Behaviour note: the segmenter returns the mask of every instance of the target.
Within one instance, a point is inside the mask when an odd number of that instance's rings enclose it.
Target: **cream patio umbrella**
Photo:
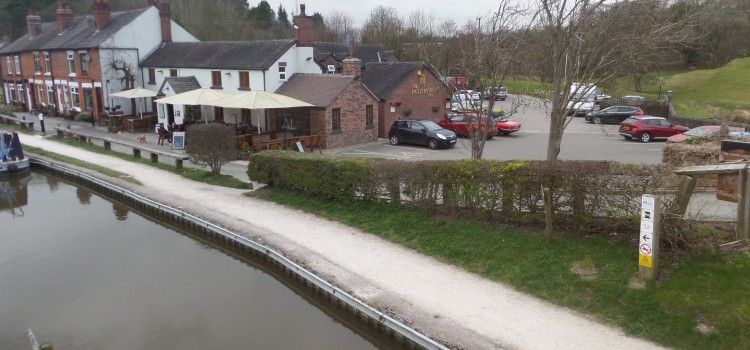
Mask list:
[[[133,88],[135,89],[126,90],[115,93],[109,95],[111,96],[118,97],[130,99],[145,98],[154,97],[157,95],[156,92],[149,90],[141,88]],[[142,119],[142,113],[140,110],[140,105],[137,104],[139,113]]]
[[[232,93],[214,89],[202,88],[193,90],[171,96],[162,98],[154,101],[158,103],[176,105],[205,105],[206,102],[225,97],[231,96]]]
[[[247,91],[234,94],[233,95],[206,102],[205,105],[226,108],[251,109],[278,109],[304,107],[314,107],[312,104],[286,96],[279,94],[262,91]],[[257,131],[260,133],[260,129]]]

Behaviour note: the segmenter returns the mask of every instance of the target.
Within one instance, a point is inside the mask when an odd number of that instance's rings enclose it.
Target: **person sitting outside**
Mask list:
[[[166,140],[171,144],[172,142],[172,132],[169,131],[165,128],[163,123],[160,123],[159,126],[158,132],[159,136],[158,141],[158,145],[163,145],[163,141]]]

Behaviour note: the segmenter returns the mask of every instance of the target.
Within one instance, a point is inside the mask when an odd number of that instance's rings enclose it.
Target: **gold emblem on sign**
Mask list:
[[[425,95],[431,98],[434,92],[434,88],[430,87],[426,87],[426,78],[425,74],[423,74],[421,70],[417,70],[417,83],[412,86],[412,95]]]

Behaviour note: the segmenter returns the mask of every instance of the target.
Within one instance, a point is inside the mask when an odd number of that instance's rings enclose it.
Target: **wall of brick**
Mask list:
[[[377,100],[363,88],[359,80],[353,80],[327,108],[311,110],[311,133],[321,135],[321,141],[324,148],[333,148],[373,141],[377,140],[378,121],[377,114]],[[341,131],[332,131],[332,111],[338,107],[341,111]],[[366,127],[366,105],[373,105],[373,127]]]
[[[441,83],[441,81],[427,69],[420,69],[421,76],[416,71],[379,107],[379,116],[381,127],[379,133],[379,137],[386,138],[389,129],[393,122],[400,119],[407,119],[430,120],[437,122],[444,118],[447,112],[445,107],[446,100],[450,98],[451,93],[447,87]],[[410,115],[405,115],[405,111],[411,111]],[[432,110],[437,106],[437,111]]]

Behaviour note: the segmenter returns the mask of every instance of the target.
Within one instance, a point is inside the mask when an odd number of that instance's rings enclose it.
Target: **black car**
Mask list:
[[[619,124],[629,117],[640,115],[644,115],[644,112],[639,107],[627,106],[613,106],[594,112],[587,113],[584,119],[588,122],[598,124]]]
[[[456,143],[457,138],[456,134],[452,131],[444,129],[435,122],[427,120],[397,120],[391,126],[388,137],[392,145],[397,145],[401,143],[427,146],[432,149],[442,148],[452,148]]]

